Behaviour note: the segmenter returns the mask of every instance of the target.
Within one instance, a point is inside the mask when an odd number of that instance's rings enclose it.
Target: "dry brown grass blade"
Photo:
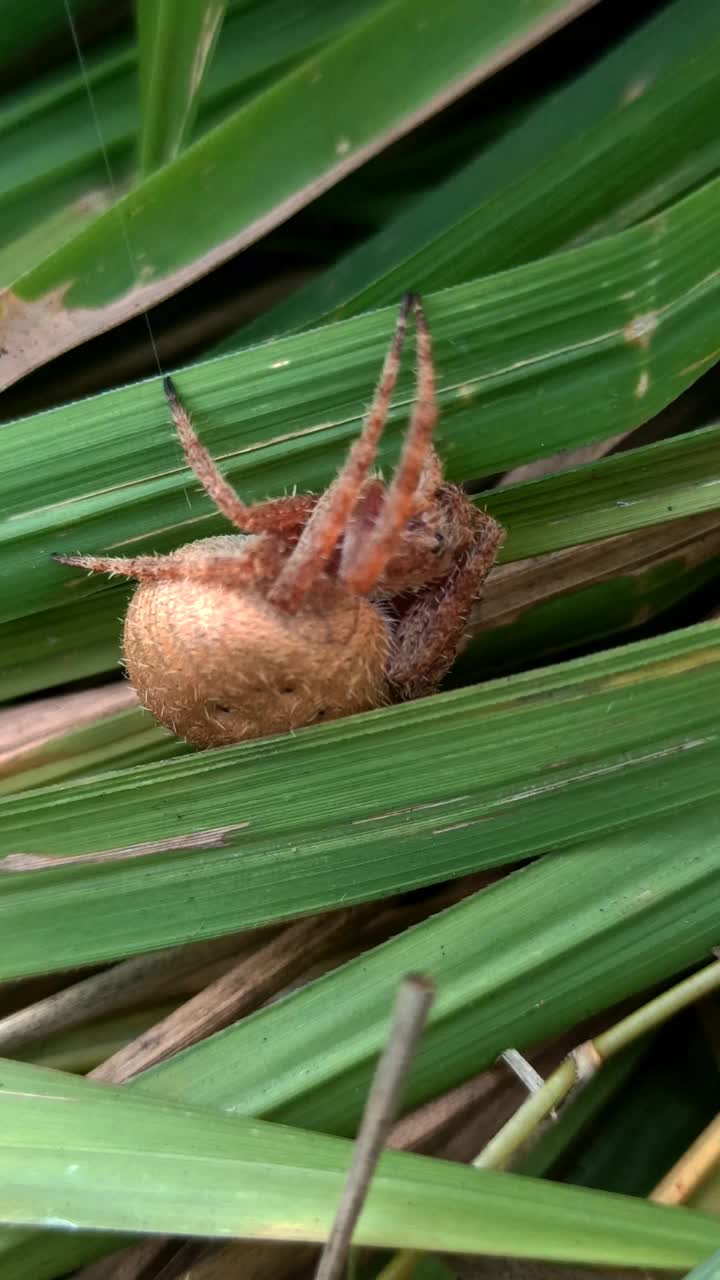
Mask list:
[[[658,1203],[670,1205],[679,1205],[689,1200],[720,1161],[720,1113],[704,1130],[652,1191],[649,1198]]]
[[[606,439],[573,449],[567,449],[554,454],[548,458],[542,458],[514,468],[506,472],[498,483],[498,489],[560,473],[571,468],[597,461],[611,453],[618,445],[629,437],[632,432],[622,432]]]
[[[8,1054],[25,1045],[119,1011],[139,1006],[161,994],[166,995],[168,984],[175,985],[179,979],[199,969],[203,971],[209,962],[227,961],[249,945],[257,945],[256,934],[230,934],[217,939],[182,945],[162,951],[133,957],[99,973],[94,974],[24,1007],[0,1020],[0,1054]]]
[[[351,947],[372,945],[472,893],[502,873],[484,873],[448,884],[432,895],[397,902],[379,910],[375,902],[301,920],[282,930],[166,1017],[93,1070],[91,1076],[117,1085],[214,1033],[255,1009],[288,986],[342,963]]]
[[[100,688],[39,699],[0,711],[0,775],[7,776],[20,772],[26,767],[28,757],[49,743],[69,732],[90,725],[99,720],[137,706],[137,696],[127,683],[113,683]]]
[[[315,1246],[294,1243],[241,1241],[221,1246],[187,1241],[147,1240],[92,1263],[75,1274],[72,1280],[285,1280],[291,1276],[305,1276],[305,1270],[317,1256],[318,1250]]]
[[[256,1008],[287,985],[302,968],[335,950],[345,939],[357,914],[348,909],[327,917],[312,917],[291,925],[250,956],[245,957],[214,982],[89,1073],[91,1077],[116,1084],[121,1083],[217,1031]]]

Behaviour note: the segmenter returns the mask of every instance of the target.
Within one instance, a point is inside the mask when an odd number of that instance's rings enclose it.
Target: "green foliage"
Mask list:
[[[0,320],[0,385],[24,378],[28,415],[0,428],[1,696],[7,701],[115,676],[126,589],[58,566],[52,551],[161,552],[226,528],[183,464],[157,376],[137,381],[129,317],[176,296],[152,322],[164,366],[189,358],[176,378],[203,440],[245,499],[326,486],[359,429],[404,290],[422,289],[433,336],[441,413],[436,439],[448,474],[507,526],[507,541],[447,690],[436,697],[220,752],[192,753],[129,705],[52,733],[30,701],[21,745],[0,753],[0,979],[33,977],[414,890],[486,868],[536,861],[114,1090],[72,1076],[163,1012],[137,1010],[35,1046],[40,1063],[3,1063],[0,1273],[51,1280],[116,1247],[123,1231],[323,1239],[399,980],[411,969],[430,973],[439,992],[404,1102],[421,1104],[487,1066],[509,1045],[523,1050],[701,962],[717,939],[720,646],[696,594],[716,583],[720,555],[719,425],[674,403],[715,365],[720,349],[720,152],[718,145],[720,10],[699,0],[673,0],[609,38],[584,0],[513,0],[479,9],[467,0],[324,0],[312,6],[250,0],[222,3],[140,0],[136,23],[95,28],[101,6],[74,4],[84,66],[66,58],[0,98],[0,274],[8,284]],[[651,1186],[673,1137],[701,1121],[646,1053],[599,1082],[527,1166],[599,1184],[591,1191],[394,1153],[385,1157],[357,1236],[367,1243],[622,1265],[714,1268],[718,1219],[607,1193]],[[64,32],[64,6],[0,4],[13,58]],[[411,358],[401,373],[379,461],[392,466],[415,392]],[[621,1140],[641,1121],[640,1095],[665,1115],[666,1129],[624,1161]],[[585,63],[548,36],[572,20],[593,24]],[[665,423],[642,447],[604,456],[611,444],[662,411]],[[205,341],[192,307],[216,287],[220,320]],[[589,1125],[606,1125],[585,1163],[562,1155]],[[68,402],[66,370],[104,393]],[[237,274],[188,288],[245,249]],[[52,358],[104,332],[109,336],[62,365]],[[172,306],[195,343],[172,346]],[[543,47],[500,83],[491,77],[537,44]],[[630,644],[633,630],[649,621],[661,634]],[[464,96],[487,79],[479,109]],[[234,290],[244,306],[221,319]]]

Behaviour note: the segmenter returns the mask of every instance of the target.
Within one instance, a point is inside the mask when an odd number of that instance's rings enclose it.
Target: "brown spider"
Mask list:
[[[172,732],[204,748],[286,731],[435,691],[457,653],[470,610],[495,559],[504,532],[490,516],[474,507],[459,487],[446,483],[431,438],[437,414],[430,336],[419,298],[406,295],[376,393],[361,434],[332,485],[322,496],[300,495],[244,505],[198,439],[170,378],[165,379],[166,394],[185,456],[208,495],[235,527],[245,532],[205,538],[166,554],[122,558],[82,555],[54,557],[62,563],[140,580],[129,606],[124,627],[124,656],[129,678],[144,705]],[[419,391],[399,463],[389,487],[371,473],[397,376],[410,307],[415,311]]]

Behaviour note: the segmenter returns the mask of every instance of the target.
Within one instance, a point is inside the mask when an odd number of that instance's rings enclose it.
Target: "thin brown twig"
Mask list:
[[[315,1280],[337,1280],[342,1270],[351,1241],[354,1228],[362,1208],[379,1157],[386,1143],[399,1103],[401,1092],[434,996],[434,988],[430,980],[419,975],[408,975],[403,981],[398,992],[390,1031],[373,1080],[355,1144],[350,1167],[331,1230],[320,1258]]]

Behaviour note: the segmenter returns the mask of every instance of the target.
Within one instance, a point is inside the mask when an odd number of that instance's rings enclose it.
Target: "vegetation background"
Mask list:
[[[0,108],[0,522],[1,552],[0,871],[0,1276],[214,1280],[303,1274],[328,1230],[398,983],[410,969],[431,974],[438,992],[392,1144],[381,1165],[357,1230],[357,1274],[391,1279],[518,1275],[498,1257],[528,1259],[519,1275],[584,1275],[584,1266],[720,1275],[720,1184],[713,1170],[720,1042],[712,948],[718,941],[718,862],[720,479],[717,361],[720,356],[720,9],[703,1],[471,0],[138,0],[136,11],[91,0],[0,0],[3,86]],[[219,752],[193,753],[137,708],[117,666],[127,588],[58,568],[52,551],[163,551],[224,528],[180,459],[159,377],[172,369],[204,441],[246,499],[326,486],[359,429],[404,290],[422,291],[435,342],[441,411],[437,442],[448,472],[506,525],[509,535],[448,685],[438,697]],[[487,1145],[523,1098],[498,1054],[525,1051],[545,1075],[590,1034],[621,1049],[536,1144],[514,1151],[512,1173]],[[645,1199],[703,1132],[685,1209]],[[411,359],[400,382],[380,461],[392,466],[414,391]],[[685,981],[660,1009],[646,1002]]]

